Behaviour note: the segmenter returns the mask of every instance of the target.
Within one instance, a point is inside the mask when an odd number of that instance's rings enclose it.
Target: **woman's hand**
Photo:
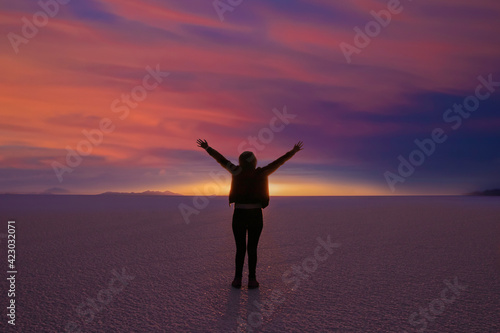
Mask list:
[[[206,140],[198,139],[197,141],[198,147],[200,147],[204,149],[207,149],[209,146]]]
[[[304,142],[300,141],[296,144],[295,144],[292,150],[292,152],[296,153],[297,152],[303,149],[303,143]]]

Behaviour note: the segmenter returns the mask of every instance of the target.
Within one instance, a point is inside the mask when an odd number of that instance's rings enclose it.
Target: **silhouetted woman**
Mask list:
[[[256,279],[257,248],[259,239],[263,226],[263,220],[262,209],[268,206],[269,202],[269,197],[268,176],[274,172],[297,152],[303,149],[303,143],[299,142],[287,153],[265,167],[256,167],[257,160],[253,152],[247,151],[243,152],[239,157],[239,164],[237,167],[214,149],[209,146],[206,140],[197,139],[198,146],[204,149],[224,168],[232,174],[231,190],[229,196],[229,203],[235,203],[235,207],[232,222],[232,229],[236,244],[235,275],[232,286],[236,288],[241,288],[242,280],[242,274],[245,256],[245,252],[248,251],[248,265],[249,269],[248,284],[248,289],[258,288],[259,284]],[[246,243],[246,235],[248,229],[248,247]]]

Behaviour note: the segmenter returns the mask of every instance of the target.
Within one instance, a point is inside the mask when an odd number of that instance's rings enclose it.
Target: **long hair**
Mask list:
[[[257,160],[253,152],[249,151],[245,151],[239,155],[239,165],[240,165],[242,169],[255,169],[257,164]]]

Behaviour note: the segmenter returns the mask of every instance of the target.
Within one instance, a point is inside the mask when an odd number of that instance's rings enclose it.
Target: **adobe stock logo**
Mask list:
[[[103,311],[113,300],[119,294],[123,291],[125,287],[129,285],[130,281],[134,280],[135,276],[127,273],[124,266],[120,272],[114,269],[110,272],[114,275],[109,281],[107,287],[100,290],[97,294],[95,298],[88,297],[85,301],[78,305],[75,310],[79,317],[77,321],[70,321],[65,324],[65,333],[82,333],[85,325],[91,323],[101,311]]]
[[[15,53],[19,53],[19,48],[21,44],[28,44],[28,42],[37,36],[39,32],[39,28],[45,27],[49,22],[49,18],[53,18],[60,12],[60,5],[67,5],[72,0],[49,0],[45,1],[41,0],[37,2],[41,10],[34,13],[31,20],[24,16],[23,16],[21,20],[23,24],[21,30],[21,35],[11,32],[6,35]]]
[[[397,168],[397,174],[387,170],[383,175],[391,191],[394,192],[397,183],[404,183],[407,179],[413,175],[417,167],[422,166],[428,158],[436,152],[438,145],[444,143],[448,138],[444,129],[440,127],[436,127],[431,132],[429,137],[421,140],[416,138],[414,141],[416,148],[409,153],[406,159],[402,154],[397,157],[399,164]],[[464,120],[469,118],[472,114],[478,110],[482,102],[486,101],[500,86],[500,81],[497,82],[493,80],[493,75],[489,74],[487,78],[483,76],[477,76],[479,83],[476,88],[474,93],[466,97],[461,104],[454,104],[452,108],[447,109],[442,116],[443,121],[450,126],[451,130],[456,131],[461,127]]]
[[[371,43],[372,39],[380,35],[383,29],[387,28],[392,21],[392,16],[402,13],[404,8],[400,0],[388,0],[386,8],[377,12],[373,10],[370,13],[374,19],[366,23],[364,27],[364,31],[358,26],[354,27],[355,35],[353,39],[353,45],[342,41],[339,46],[348,64],[352,63],[352,58],[353,54],[360,54],[362,50],[368,47]],[[413,0],[406,0],[411,2]]]
[[[438,298],[436,298],[430,302],[427,307],[419,307],[419,312],[414,312],[409,316],[408,321],[409,324],[414,327],[412,331],[421,332],[426,332],[429,323],[434,321],[439,315],[443,314],[447,306],[455,302],[456,300],[469,286],[460,283],[455,275],[453,283],[446,279],[442,282],[447,286],[442,289]],[[402,333],[409,333],[406,330]]]
[[[224,15],[227,12],[232,12],[239,6],[243,3],[243,0],[224,0],[226,1],[218,0],[214,0],[212,4],[216,12],[219,17],[219,19],[222,23],[225,20]]]
[[[65,164],[58,161],[53,161],[51,165],[59,182],[63,182],[65,173],[71,174],[83,161],[85,157],[91,155],[94,149],[103,143],[105,136],[111,134],[116,128],[115,122],[111,118],[105,117],[100,119],[96,127],[90,130],[84,129],[81,132],[85,138],[80,140],[76,145],[75,149],[69,145],[66,146]],[[157,64],[155,68],[148,66],[145,68],[147,72],[143,77],[141,83],[135,86],[127,93],[122,93],[120,98],[116,98],[111,102],[110,109],[113,113],[119,114],[119,119],[124,120],[129,116],[131,109],[137,108],[141,102],[143,102],[153,90],[157,88],[170,73],[159,70],[161,65]]]
[[[334,252],[334,248],[340,248],[341,244],[336,242],[332,243],[330,235],[327,235],[326,240],[322,239],[321,237],[317,237],[318,244],[314,250],[313,254],[303,259],[300,265],[294,265],[288,270],[283,273],[282,280],[286,285],[289,285],[292,291],[296,292],[302,282],[310,278],[312,274],[318,269],[320,264],[326,261]],[[236,332],[245,332],[252,333],[255,329],[259,329],[264,323],[264,317],[270,318],[280,304],[285,302],[287,299],[285,295],[290,295],[290,293],[284,293],[277,289],[272,291],[270,298],[259,304],[256,300],[254,304],[258,311],[248,311],[247,321],[240,317],[237,320],[238,326]]]

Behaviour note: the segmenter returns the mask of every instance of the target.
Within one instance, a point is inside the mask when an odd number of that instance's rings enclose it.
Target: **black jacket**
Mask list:
[[[275,171],[295,154],[293,151],[290,151],[273,162],[264,167],[258,167],[254,169],[245,169],[235,165],[214,149],[209,146],[206,150],[220,165],[232,174],[231,190],[229,196],[229,203],[260,203],[264,209],[269,203],[269,193],[268,176]]]

